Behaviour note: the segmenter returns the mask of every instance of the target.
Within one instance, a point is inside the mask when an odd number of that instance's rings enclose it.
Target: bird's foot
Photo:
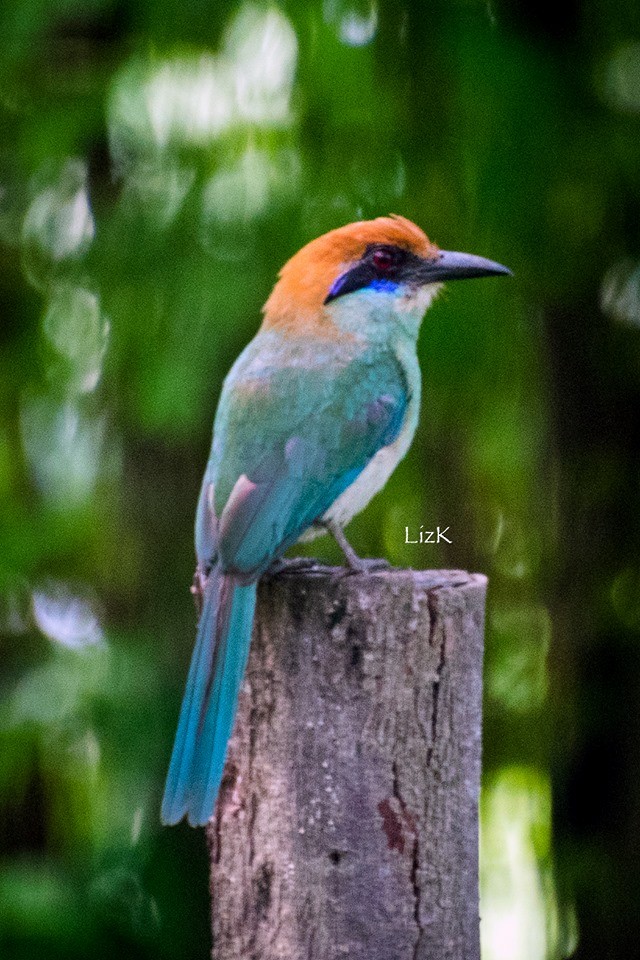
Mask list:
[[[385,559],[379,558],[363,558],[359,557],[348,541],[341,526],[333,520],[327,520],[322,523],[332,535],[340,547],[344,555],[348,568],[347,573],[365,573],[383,569],[387,569],[391,566]]]
[[[190,588],[190,591],[194,598],[198,619],[200,618],[203,606],[203,598],[204,590],[207,578],[207,575],[200,565],[198,565],[195,570],[192,584]]]
[[[347,560],[347,575],[359,573],[369,573],[378,571],[391,569],[391,565],[385,558],[363,558],[356,556],[350,560]]]
[[[269,576],[273,576],[281,574],[293,574],[304,571],[308,571],[318,566],[318,560],[311,557],[295,557],[286,559],[282,558],[277,559],[268,569]]]

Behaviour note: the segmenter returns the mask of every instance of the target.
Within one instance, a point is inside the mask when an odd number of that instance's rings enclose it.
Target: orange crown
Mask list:
[[[422,257],[434,257],[439,251],[418,226],[404,217],[392,215],[372,220],[356,222],[333,230],[308,243],[289,260],[280,271],[278,281],[264,307],[263,329],[280,328],[321,332],[324,325],[328,325],[327,334],[332,335],[335,331],[324,306],[324,302],[332,285],[339,275],[360,259],[370,244],[386,244],[400,246]]]

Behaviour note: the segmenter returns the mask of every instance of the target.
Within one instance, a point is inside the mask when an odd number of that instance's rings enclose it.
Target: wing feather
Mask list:
[[[218,559],[223,569],[249,582],[255,579],[317,520],[358,476],[378,451],[394,441],[400,431],[408,405],[408,392],[398,363],[383,365],[374,378],[368,365],[364,371],[348,370],[327,390],[326,383],[301,370],[298,379],[305,375],[304,392],[292,372],[270,392],[262,391],[260,406],[251,417],[238,417],[238,409],[231,409],[232,432],[224,421],[201,490],[196,532],[198,555],[202,563],[204,550],[207,564]],[[297,402],[296,410],[286,411],[287,385]],[[216,504],[219,488],[229,488],[223,504]],[[226,401],[233,408],[233,392]],[[211,497],[211,487],[215,484],[216,497]]]

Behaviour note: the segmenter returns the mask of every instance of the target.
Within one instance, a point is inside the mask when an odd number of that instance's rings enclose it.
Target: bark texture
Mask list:
[[[478,864],[478,806],[481,730],[481,690],[485,578],[463,572],[390,570],[348,576],[343,569],[291,563],[261,584],[251,654],[219,801],[210,826],[213,960],[477,960],[479,956]]]

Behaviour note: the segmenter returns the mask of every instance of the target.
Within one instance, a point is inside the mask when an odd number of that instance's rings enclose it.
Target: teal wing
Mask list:
[[[369,362],[353,363],[338,369],[290,370],[269,374],[264,383],[240,381],[231,384],[216,424],[216,439],[201,496],[196,535],[201,563],[220,562],[222,569],[249,581],[255,579],[315,521],[320,518],[368,464],[376,452],[396,439],[405,417],[409,396],[402,370],[393,356],[385,355]]]
[[[163,822],[176,823],[185,815],[194,826],[206,823],[212,813],[223,772],[228,739],[231,732],[250,642],[258,576],[352,483],[379,449],[394,441],[401,427],[409,398],[400,367],[391,359],[379,356],[359,364],[321,364],[315,369],[284,369],[258,365],[258,376],[246,376],[236,367],[224,388],[216,421],[212,454],[204,477],[196,521],[196,541],[199,563],[206,576],[198,635],[184,697],[162,805]]]

